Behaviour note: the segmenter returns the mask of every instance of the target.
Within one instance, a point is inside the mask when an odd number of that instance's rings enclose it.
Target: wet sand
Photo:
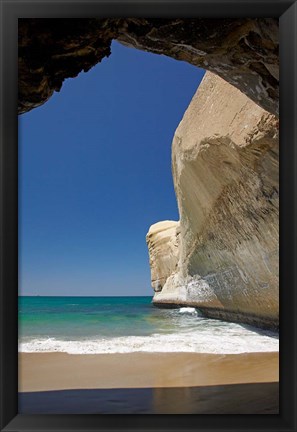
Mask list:
[[[184,353],[144,353],[85,355],[70,355],[63,353],[20,353],[19,358],[19,380],[20,404],[19,411],[23,413],[103,413],[107,414],[126,413],[174,414],[191,413],[217,414],[222,413],[251,413],[278,413],[278,353],[256,353],[232,355],[223,355]]]
[[[192,353],[144,353],[81,355],[71,355],[63,353],[20,353],[19,358],[19,392],[73,389],[123,388],[178,387],[202,386],[243,383],[272,382],[278,381],[278,353],[259,353],[228,355],[198,354]]]

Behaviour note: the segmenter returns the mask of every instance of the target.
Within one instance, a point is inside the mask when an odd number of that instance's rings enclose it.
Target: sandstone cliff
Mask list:
[[[195,95],[175,133],[172,146],[172,169],[180,216],[178,263],[165,282],[159,285],[153,303],[161,305],[184,304],[199,307],[207,316],[250,323],[267,327],[278,327],[278,306],[279,302],[278,279],[278,120],[272,115],[265,111],[232,86],[208,71]],[[152,276],[156,273],[162,253],[160,249],[156,253],[154,243],[149,243],[152,271]],[[166,254],[168,245],[164,245]]]
[[[152,286],[155,292],[161,291],[167,279],[172,273],[176,271],[178,261],[179,247],[178,249],[179,229],[179,222],[171,221],[162,221],[151,226],[146,237],[147,244],[149,250]]]

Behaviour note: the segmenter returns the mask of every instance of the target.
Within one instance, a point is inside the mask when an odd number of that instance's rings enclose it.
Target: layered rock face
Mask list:
[[[19,45],[18,55],[19,71],[19,113],[24,113],[46,102],[54,92],[60,90],[64,79],[77,76],[81,71],[87,71],[109,54],[112,39],[116,39],[127,46],[169,56],[175,59],[185,61],[216,73],[246,94],[259,105],[270,112],[277,114],[279,97],[278,89],[279,83],[278,69],[279,65],[278,50],[278,20],[270,18],[266,19],[207,19],[203,18],[187,19],[129,18],[83,19],[26,19],[18,19]]]
[[[266,327],[278,327],[278,309],[279,301],[278,278],[278,212],[278,122],[275,117],[255,104],[239,91],[214,74],[207,72],[175,133],[172,148],[172,166],[175,188],[180,215],[179,256],[177,267],[167,279],[161,290],[154,294],[154,303],[161,305],[175,304],[196,306],[208,316],[254,324]],[[150,255],[155,253],[151,244]]]

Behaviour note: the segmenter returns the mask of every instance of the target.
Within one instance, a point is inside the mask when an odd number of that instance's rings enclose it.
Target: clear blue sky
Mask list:
[[[165,57],[130,49],[113,42],[111,56],[86,73],[81,73],[77,78],[66,80],[60,93],[56,93],[46,104],[19,117],[19,294],[27,295],[153,295],[150,283],[150,271],[145,236],[151,224],[166,219],[179,220],[171,172],[171,144],[174,132],[183,115],[205,72],[188,64]]]

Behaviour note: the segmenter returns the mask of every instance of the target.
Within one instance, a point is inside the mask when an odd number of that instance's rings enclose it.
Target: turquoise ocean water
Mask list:
[[[152,305],[152,297],[19,297],[19,351],[26,352],[67,352],[71,354],[112,353],[139,352],[181,352],[233,353],[264,351],[278,351],[278,335],[272,332],[262,331],[249,326],[208,319],[204,317],[195,308],[160,309]]]

